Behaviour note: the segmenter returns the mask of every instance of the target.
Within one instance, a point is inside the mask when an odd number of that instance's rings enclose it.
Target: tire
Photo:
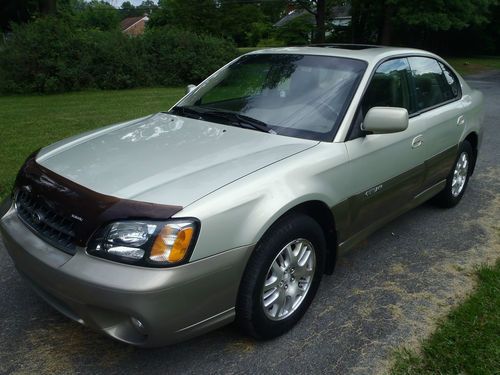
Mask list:
[[[269,339],[279,336],[293,327],[303,316],[314,298],[324,272],[326,245],[324,234],[319,224],[312,218],[303,214],[294,214],[282,218],[268,230],[256,247],[248,263],[241,282],[236,307],[236,320],[239,326],[248,334],[258,339]]]
[[[444,208],[450,208],[456,206],[462,198],[465,192],[473,168],[475,156],[471,145],[468,141],[464,141],[459,150],[458,155],[447,179],[445,188],[437,195],[433,198],[432,202],[437,205]],[[466,164],[464,167],[464,161]]]

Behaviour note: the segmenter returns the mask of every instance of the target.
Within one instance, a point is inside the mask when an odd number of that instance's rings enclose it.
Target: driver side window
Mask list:
[[[369,109],[376,106],[395,107],[406,108],[410,114],[412,112],[409,85],[411,72],[410,67],[406,58],[401,58],[387,61],[380,65],[376,71],[364,96],[362,103],[363,117],[367,113]]]
[[[354,139],[364,135],[360,127],[363,120],[370,109],[377,106],[406,108],[409,114],[413,113],[412,102],[410,94],[410,84],[411,70],[407,58],[400,58],[387,61],[383,63],[377,68],[365,93],[356,117],[356,121],[348,139]]]

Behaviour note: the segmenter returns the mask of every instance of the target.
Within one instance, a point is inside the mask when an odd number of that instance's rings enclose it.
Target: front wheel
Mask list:
[[[258,244],[247,266],[241,284],[236,309],[237,323],[249,334],[260,339],[269,339],[280,335],[289,330],[304,314],[311,303],[318,288],[324,270],[325,252],[326,244],[322,229],[316,221],[305,215],[297,214],[281,220],[270,229]]]
[[[461,146],[453,168],[447,178],[446,185],[443,191],[440,192],[433,200],[433,202],[442,207],[448,208],[453,207],[460,201],[466,189],[472,169],[473,162],[475,158],[471,144],[467,141],[464,141]]]

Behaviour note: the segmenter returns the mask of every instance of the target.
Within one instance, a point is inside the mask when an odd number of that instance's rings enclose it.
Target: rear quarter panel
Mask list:
[[[478,135],[478,148],[480,148],[481,143],[483,134],[481,126],[484,120],[484,102],[483,95],[480,91],[471,89],[469,88],[468,92],[464,92],[463,99],[465,122],[464,129],[461,138],[462,142],[472,131]]]

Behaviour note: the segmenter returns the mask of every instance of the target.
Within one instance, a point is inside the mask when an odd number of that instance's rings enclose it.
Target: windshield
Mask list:
[[[341,121],[348,104],[366,67],[366,63],[361,60],[324,56],[287,54],[257,54],[244,56],[206,81],[194,92],[181,101],[174,109],[174,113],[184,115],[197,111],[200,117],[208,121],[228,123],[228,113],[245,116],[247,120],[257,120],[266,126],[271,133],[317,140],[331,140]],[[213,116],[219,112],[223,112],[225,116]],[[212,116],[202,117],[209,111]]]

